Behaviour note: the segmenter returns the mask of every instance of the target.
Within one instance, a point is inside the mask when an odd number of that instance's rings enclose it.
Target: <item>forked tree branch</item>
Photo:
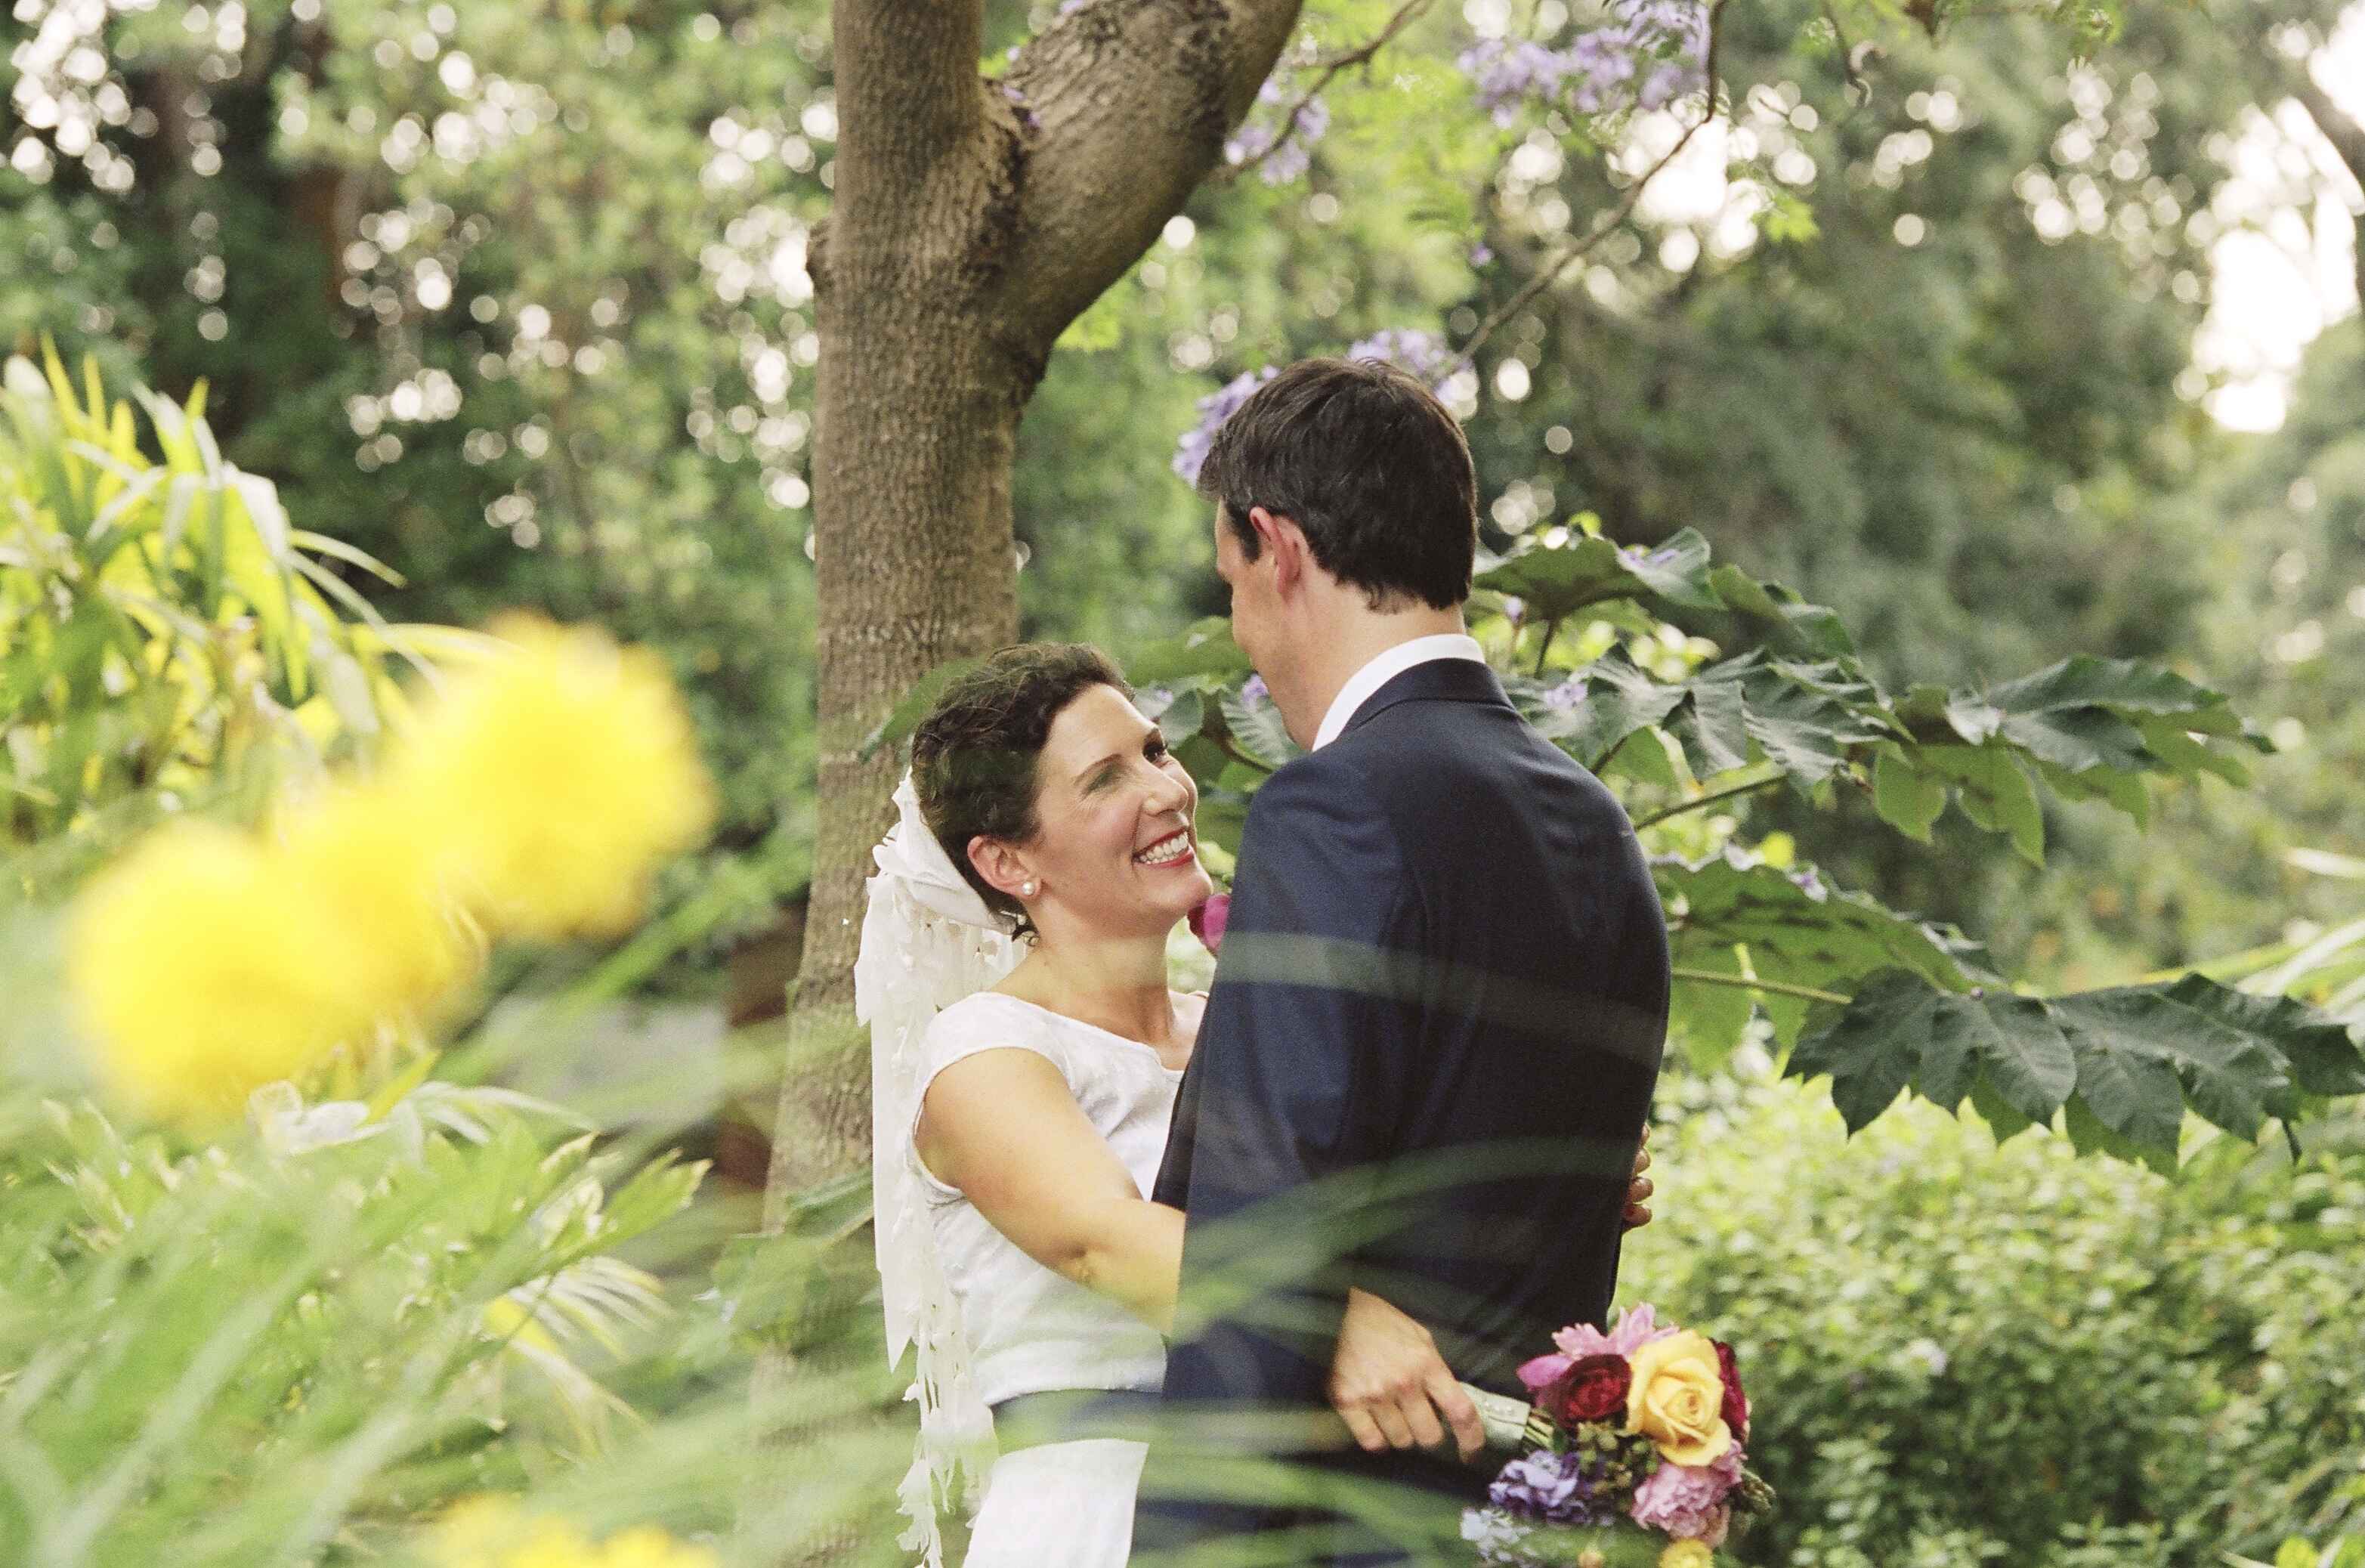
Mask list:
[[[1428,8],[1432,0],[1405,0],[1377,33],[1361,45],[1314,61],[1308,68],[1318,73],[1312,84],[1299,95],[1281,121],[1281,129],[1264,148],[1236,164],[1227,164],[1212,176],[1213,182],[1230,183],[1261,165],[1295,134],[1299,117],[1343,70],[1370,62]]]

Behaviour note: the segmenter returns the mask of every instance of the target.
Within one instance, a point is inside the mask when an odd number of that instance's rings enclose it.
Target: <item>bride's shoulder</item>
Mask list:
[[[1040,1010],[1007,993],[984,990],[963,998],[940,1010],[928,1031],[931,1047],[945,1048],[990,1038],[1025,1044],[1049,1032]]]

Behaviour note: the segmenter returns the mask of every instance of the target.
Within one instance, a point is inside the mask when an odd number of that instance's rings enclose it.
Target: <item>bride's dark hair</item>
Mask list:
[[[1078,696],[1093,686],[1107,685],[1130,699],[1132,690],[1105,655],[1086,644],[1037,643],[1006,647],[950,681],[913,734],[911,767],[925,818],[942,848],[990,908],[1013,919],[1017,935],[1030,935],[1033,929],[1018,902],[985,882],[970,862],[967,846],[979,834],[1016,845],[1032,841],[1038,833],[1037,763],[1054,721]]]

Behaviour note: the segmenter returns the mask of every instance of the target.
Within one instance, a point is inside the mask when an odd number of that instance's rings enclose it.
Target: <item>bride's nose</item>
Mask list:
[[[1149,809],[1156,814],[1171,814],[1187,820],[1193,796],[1191,783],[1161,768],[1157,771],[1155,784],[1148,799]]]

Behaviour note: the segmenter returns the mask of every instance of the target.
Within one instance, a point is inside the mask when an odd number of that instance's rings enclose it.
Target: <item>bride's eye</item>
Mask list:
[[[1154,762],[1164,760],[1170,750],[1163,740],[1161,735],[1154,733],[1145,743],[1144,749],[1145,757]]]

